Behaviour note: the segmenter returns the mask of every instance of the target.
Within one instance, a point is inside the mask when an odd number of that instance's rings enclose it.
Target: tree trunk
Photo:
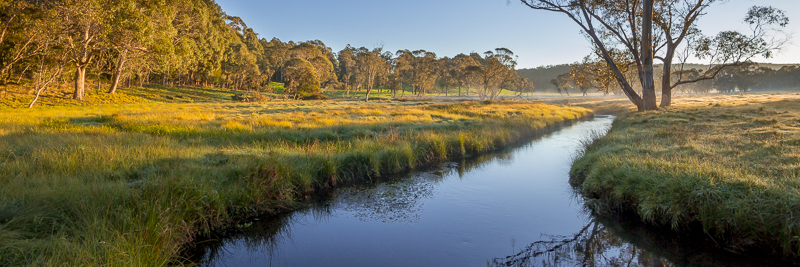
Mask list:
[[[29,68],[31,66],[26,66],[26,68],[22,71],[17,80],[17,84],[18,84],[22,81],[21,80],[26,72]]]
[[[652,25],[654,0],[644,0],[643,17],[642,48],[643,63],[642,78],[642,111],[657,110],[653,72],[653,57],[654,57],[652,49],[653,40],[652,33]]]
[[[660,107],[667,107],[671,105],[671,93],[672,89],[671,76],[671,64],[674,53],[674,48],[669,44],[667,48],[667,53],[665,57],[663,69],[662,86],[662,95],[661,100]]]
[[[36,93],[35,97],[29,105],[28,108],[32,108],[39,98],[42,91],[47,87],[42,87],[37,90],[36,89]]]
[[[80,101],[84,100],[85,82],[86,70],[87,66],[77,66],[75,78],[75,90],[73,95],[73,99],[80,100]]]

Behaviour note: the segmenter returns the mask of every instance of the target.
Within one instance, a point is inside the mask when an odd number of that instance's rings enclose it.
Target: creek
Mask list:
[[[681,235],[652,229],[631,216],[591,212],[584,199],[568,182],[571,160],[581,152],[582,142],[592,135],[605,134],[613,120],[614,116],[596,116],[592,119],[564,126],[525,144],[458,162],[453,162],[377,182],[340,188],[305,209],[250,222],[197,244],[191,260],[201,266],[576,266],[684,266],[691,265],[714,266],[754,266],[764,264],[756,260],[713,249],[703,237]]]

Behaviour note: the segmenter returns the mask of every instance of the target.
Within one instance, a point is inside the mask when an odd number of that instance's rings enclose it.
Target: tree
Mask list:
[[[356,68],[358,75],[362,77],[364,81],[366,92],[365,102],[369,100],[369,96],[373,89],[376,77],[380,74],[388,72],[390,67],[387,58],[391,58],[391,54],[385,54],[380,47],[371,50],[361,47],[356,55]]]
[[[455,73],[455,77],[459,91],[459,96],[461,96],[461,89],[469,84],[469,79],[472,73],[466,69],[473,66],[477,66],[478,64],[473,57],[463,54],[458,54],[452,59],[453,65],[453,70]],[[469,88],[466,93],[469,95]]]
[[[42,51],[37,55],[38,67],[33,79],[33,88],[36,95],[27,108],[32,108],[39,98],[42,92],[47,89],[48,86],[60,78],[64,68],[68,62],[68,51],[60,47],[53,46],[53,44],[49,41],[44,41]],[[55,32],[53,35],[56,36]]]
[[[5,0],[0,2],[0,32],[0,82],[5,83],[8,76],[10,76],[12,67],[19,62],[38,54],[44,48],[43,39],[47,37],[42,30],[42,25],[47,23],[44,18],[46,12],[42,8],[42,6],[33,4],[26,1],[13,1]]]
[[[305,59],[297,57],[288,61],[284,69],[285,86],[286,88],[285,94],[289,95],[290,93],[296,99],[309,94],[317,93],[319,89],[319,79],[313,65]]]
[[[94,0],[62,0],[56,2],[55,8],[64,24],[67,36],[65,46],[69,48],[71,60],[76,68],[73,98],[77,100],[83,100],[84,96],[86,77],[86,71],[97,55],[98,45],[102,40],[109,24],[107,23],[106,8],[104,1]]]
[[[615,77],[623,91],[632,103],[641,111],[655,109],[655,92],[653,86],[648,86],[648,81],[652,81],[652,60],[640,55],[653,55],[644,51],[652,48],[652,42],[647,42],[643,39],[653,36],[648,31],[649,27],[640,29],[640,19],[646,21],[652,20],[652,13],[643,17],[640,15],[649,13],[639,11],[645,9],[652,10],[653,0],[645,0],[641,2],[637,0],[625,1],[599,1],[577,0],[521,0],[522,4],[533,9],[562,13],[578,24],[591,41],[611,70],[615,73]],[[632,54],[639,68],[640,80],[643,86],[643,96],[635,92],[628,80],[619,69],[610,54],[608,49],[616,43],[614,38],[623,44],[628,52]],[[608,34],[606,33],[620,30],[619,34]],[[649,64],[649,68],[644,66]]]
[[[550,83],[554,85],[559,93],[559,94],[563,95],[562,91],[563,92],[567,94],[568,97],[569,95],[568,88],[574,88],[572,85],[573,81],[572,79],[572,75],[569,73],[565,73],[557,76],[557,78],[550,81]]]
[[[744,64],[757,55],[767,58],[771,57],[773,51],[778,50],[786,43],[786,39],[775,39],[776,27],[785,27],[788,23],[788,18],[783,11],[770,7],[753,6],[748,12],[744,20],[750,27],[751,31],[750,35],[732,31],[726,31],[719,33],[714,39],[705,36],[691,24],[703,14],[706,7],[716,1],[705,1],[699,0],[691,1],[685,0],[679,4],[677,0],[663,2],[662,5],[687,14],[686,18],[677,21],[672,15],[675,11],[669,13],[661,12],[657,14],[666,14],[670,16],[661,15],[656,22],[664,33],[665,39],[663,46],[666,50],[662,60],[665,65],[662,83],[662,99],[661,106],[669,106],[671,102],[671,90],[680,85],[698,82],[713,79],[723,68]],[[686,80],[679,78],[676,82],[672,82],[671,68],[675,52],[684,39],[692,41],[696,44],[686,46],[684,55],[680,56],[681,66],[679,71],[683,71],[683,66],[689,54],[693,53],[699,58],[709,58],[713,71],[705,72],[702,77]]]
[[[522,77],[517,77],[517,80],[515,84],[515,87],[520,97],[522,96],[524,92],[532,92],[535,90],[535,86],[533,82],[530,79]]]
[[[154,43],[154,39],[164,36],[156,32],[156,27],[153,20],[159,18],[154,18],[159,14],[157,5],[141,5],[140,1],[130,0],[117,0],[113,2],[113,10],[109,22],[112,26],[109,29],[107,41],[111,49],[115,52],[116,56],[111,84],[108,93],[113,94],[115,93],[120,82],[121,77],[127,66],[128,61],[132,58],[137,58],[149,50],[148,48]]]
[[[338,76],[346,91],[346,96],[350,97],[349,96],[350,91],[352,87],[353,79],[356,71],[355,48],[354,48],[348,44],[346,47],[337,54],[337,59],[339,63]]]
[[[427,90],[435,87],[439,72],[438,70],[437,57],[435,53],[424,50],[416,50],[412,52],[415,57],[414,67],[415,69],[415,74],[413,82],[417,89],[417,96],[423,96],[426,94]]]
[[[479,66],[472,66],[467,69],[472,72],[480,78],[481,86],[478,92],[481,99],[494,99],[498,97],[502,89],[503,84],[513,79],[517,74],[515,70],[516,62],[513,52],[505,48],[498,48],[493,51],[489,51],[485,52],[483,57]]]
[[[704,37],[695,26],[698,19],[715,0],[645,0],[617,1],[559,0],[521,0],[526,6],[537,9],[564,13],[580,26],[599,51],[609,67],[617,77],[617,81],[631,101],[641,110],[655,109],[655,95],[652,62],[653,57],[664,62],[662,78],[662,106],[670,106],[672,89],[677,86],[713,78],[723,67],[738,65],[757,55],[770,56],[773,51],[785,43],[781,40],[765,41],[772,32],[769,25],[785,26],[788,21],[782,11],[773,8],[753,7],[745,19],[754,32],[750,35],[733,32],[723,32],[715,38]],[[691,54],[701,58],[710,58],[712,64],[720,66],[716,71],[708,71],[701,79],[672,81],[673,60],[681,46],[685,51],[680,59],[686,59]],[[630,54],[639,71],[639,78],[643,89],[641,99],[635,92],[627,81],[622,71],[618,70],[614,60],[608,51],[615,46]],[[691,40],[692,44],[683,44],[687,40]]]
[[[438,60],[439,79],[438,82],[440,86],[444,91],[446,97],[448,94],[451,86],[457,86],[457,80],[458,72],[456,66],[451,58],[447,57],[443,57]]]

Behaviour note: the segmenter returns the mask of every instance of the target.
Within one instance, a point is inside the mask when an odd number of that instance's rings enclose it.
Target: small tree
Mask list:
[[[287,62],[283,70],[286,90],[283,93],[287,95],[291,94],[293,98],[297,99],[303,96],[316,93],[319,91],[319,79],[316,74],[316,71],[311,63],[304,59],[300,58],[293,58]]]

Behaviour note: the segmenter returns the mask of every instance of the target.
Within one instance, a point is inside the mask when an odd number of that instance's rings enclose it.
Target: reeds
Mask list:
[[[591,113],[587,109],[520,102],[460,103],[379,102],[371,103],[337,101],[277,102],[261,104],[225,103],[154,103],[76,107],[37,107],[33,109],[0,109],[0,266],[50,265],[56,266],[161,266],[180,263],[178,257],[181,246],[192,239],[195,234],[226,226],[241,218],[295,208],[299,200],[322,189],[414,169],[427,164],[476,155],[523,140],[550,125],[583,117]]]

